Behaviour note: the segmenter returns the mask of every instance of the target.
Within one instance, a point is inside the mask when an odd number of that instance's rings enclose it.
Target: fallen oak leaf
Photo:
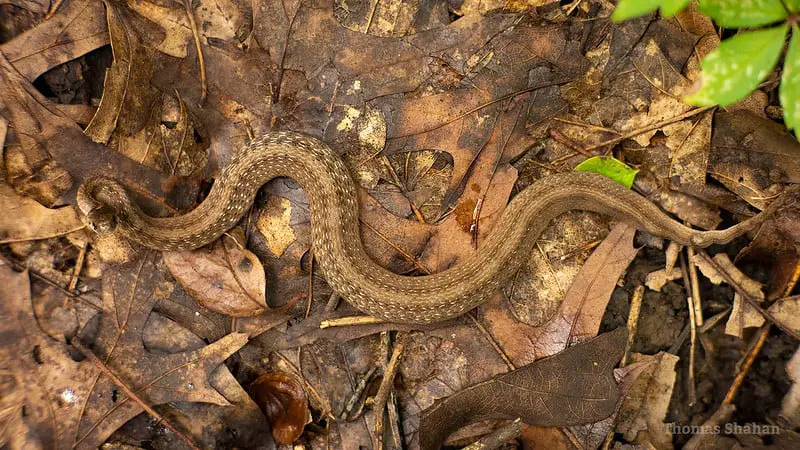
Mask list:
[[[52,339],[41,331],[34,315],[27,272],[16,274],[8,267],[0,267],[0,297],[11,300],[2,302],[2,316],[16,319],[3,321],[4,351],[8,351],[14,374],[25,393],[26,404],[24,420],[45,448],[96,448],[123,424],[143,411],[141,406],[125,396],[115,394],[116,386],[87,360],[76,361],[68,346]],[[145,350],[141,332],[153,306],[166,292],[162,285],[155,285],[157,271],[152,266],[152,260],[147,253],[139,262],[110,271],[104,281],[104,308],[93,350],[108,368],[149,406],[173,402],[200,402],[227,405],[231,404],[209,382],[209,378],[225,359],[242,347],[249,340],[244,333],[232,333],[203,348],[178,353],[156,354]]]
[[[592,423],[602,420],[615,412],[620,393],[612,370],[622,356],[627,338],[627,329],[620,328],[582,344],[571,347],[556,355],[548,357],[465,389],[443,400],[438,400],[434,405],[423,412],[421,419],[420,445],[423,450],[436,449],[452,431],[471,422],[486,419],[514,419],[518,417],[526,423],[544,426],[562,426]]]

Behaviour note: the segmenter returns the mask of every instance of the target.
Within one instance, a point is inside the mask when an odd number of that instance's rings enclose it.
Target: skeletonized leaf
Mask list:
[[[783,20],[787,17],[787,12],[780,0],[758,0],[740,1],[718,0],[700,0],[698,6],[699,10],[710,17],[719,25],[732,28],[763,26]]]
[[[775,65],[781,52],[788,26],[782,25],[777,27],[738,34],[722,42],[717,49],[706,56],[701,63],[702,73],[702,86],[699,91],[685,99],[689,103],[701,106],[719,104],[723,106],[729,105],[742,99],[755,89],[769,74]]]
[[[790,130],[798,130],[800,127],[800,27],[793,25],[792,30],[793,32],[788,51],[786,55],[780,88],[780,101],[784,111],[784,119],[786,127]]]
[[[604,419],[614,413],[620,393],[612,371],[622,355],[627,337],[626,328],[620,328],[582,344],[574,346],[556,355],[535,362],[460,391],[444,400],[437,400],[434,405],[423,412],[421,419],[420,446],[424,450],[437,448],[450,433],[460,427],[472,422],[485,419],[513,419],[519,417],[526,423],[542,426],[562,426],[591,423]]]

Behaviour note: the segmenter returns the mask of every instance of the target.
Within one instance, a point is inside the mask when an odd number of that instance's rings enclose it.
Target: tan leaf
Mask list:
[[[241,241],[227,235],[215,243],[212,250],[204,248],[186,252],[164,252],[164,261],[173,276],[183,288],[203,306],[213,311],[234,317],[244,317],[258,315],[268,309],[265,292],[266,284],[264,269],[258,258],[251,252],[241,247]]]
[[[630,442],[640,442],[645,440],[654,443],[657,448],[670,448],[672,443],[672,435],[666,432],[667,428],[664,423],[672,396],[676,377],[675,366],[679,360],[677,356],[662,352],[656,355],[648,355],[632,354],[632,361],[649,364],[635,381],[625,397],[620,408],[616,428],[616,432],[625,434],[625,439]],[[648,438],[636,437],[639,433],[645,433]]]
[[[73,209],[69,206],[56,209],[46,208],[35,200],[21,196],[14,192],[12,188],[4,184],[0,184],[0,211],[4,211],[0,217],[0,243],[4,243],[51,238],[63,235],[84,228],[83,224],[78,218]]]
[[[0,267],[0,297],[8,300],[0,303],[3,316],[17,319],[0,323],[5,340],[3,348],[9,352],[13,372],[25,392],[26,412],[23,419],[32,431],[28,442],[37,442],[45,448],[97,448],[118,428],[143,411],[140,406],[122,394],[116,395],[118,387],[87,359],[76,361],[71,353],[74,349],[47,336],[39,329],[32,309],[27,272],[14,273],[8,265]],[[232,333],[207,346],[179,353],[157,354],[145,350],[141,333],[154,304],[168,293],[169,288],[161,283],[150,253],[139,260],[106,273],[103,282],[103,311],[93,349],[109,368],[150,406],[173,402],[206,402],[225,405],[230,403],[209,384],[209,378],[222,361],[247,343],[247,336],[241,333]]]
[[[105,12],[102,2],[95,0],[71,0],[61,4],[52,17],[33,28],[0,46],[0,50],[19,72],[27,79],[32,82],[43,73],[58,65],[74,59],[93,50],[108,44],[109,40],[106,23],[103,19]]]

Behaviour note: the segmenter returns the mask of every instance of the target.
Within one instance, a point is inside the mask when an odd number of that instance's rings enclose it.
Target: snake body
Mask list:
[[[378,265],[368,257],[361,242],[356,184],[341,158],[323,142],[299,133],[282,132],[263,135],[238,152],[221,172],[205,200],[192,211],[176,217],[156,218],[147,216],[132,201],[125,188],[113,179],[102,177],[88,179],[79,187],[78,204],[82,219],[95,230],[107,232],[116,227],[128,238],[154,249],[177,251],[195,249],[213,241],[235,225],[251,205],[258,189],[273,177],[290,177],[300,184],[309,197],[313,248],[315,259],[331,287],[357,308],[378,318],[405,323],[430,323],[458,316],[482,303],[517,270],[528,257],[537,238],[552,219],[568,210],[586,210],[607,214],[654,234],[682,244],[703,247],[716,243],[725,243],[760,224],[767,215],[767,211],[725,230],[700,231],[689,228],[672,219],[643,197],[600,175],[590,173],[572,172],[545,177],[519,193],[509,204],[487,239],[476,252],[445,271],[424,277],[400,276]]]

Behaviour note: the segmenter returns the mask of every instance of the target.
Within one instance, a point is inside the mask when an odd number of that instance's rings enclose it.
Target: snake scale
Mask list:
[[[175,217],[155,218],[145,215],[132,201],[124,187],[113,179],[105,177],[88,178],[79,188],[77,205],[82,219],[92,229],[100,233],[108,233],[118,228],[125,237],[151,248],[172,251],[196,249],[213,241],[235,225],[251,205],[258,189],[273,177],[290,177],[300,184],[309,197],[314,257],[331,287],[357,308],[378,318],[405,323],[430,323],[458,316],[482,303],[515,272],[528,257],[537,238],[552,219],[568,210],[586,210],[605,214],[681,244],[700,247],[727,242],[758,226],[781,202],[777,201],[760,214],[725,230],[699,231],[680,224],[643,197],[600,175],[580,172],[563,173],[543,178],[522,191],[510,202],[488,237],[477,252],[445,271],[422,277],[401,276],[383,268],[370,259],[364,250],[360,236],[358,197],[356,185],[342,159],[322,141],[299,133],[278,132],[262,135],[236,154],[216,179],[206,199],[190,212]]]

